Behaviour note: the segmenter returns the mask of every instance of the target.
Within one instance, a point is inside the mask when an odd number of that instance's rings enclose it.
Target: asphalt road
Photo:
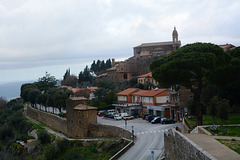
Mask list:
[[[135,137],[136,136],[137,136],[137,140],[135,141],[135,145],[130,148],[124,155],[119,158],[119,160],[156,160],[163,155],[164,149],[164,131],[166,131],[172,128],[177,126],[182,127],[182,123],[168,124],[164,124],[164,125],[157,123],[159,124],[152,124],[149,122],[140,118],[135,119],[127,121],[127,125],[125,125],[125,121],[123,120],[119,120],[119,121],[112,119],[106,119],[102,117],[98,117],[98,123],[112,125],[124,128],[130,130],[128,131],[132,131],[132,127],[133,125]]]

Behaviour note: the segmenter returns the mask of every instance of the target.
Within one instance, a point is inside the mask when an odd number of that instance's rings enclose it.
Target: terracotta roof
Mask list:
[[[98,108],[89,106],[82,104],[77,105],[75,108],[74,106],[74,110],[98,110],[96,109]]]
[[[169,94],[168,94],[166,89],[154,89],[150,90],[142,90],[132,94],[135,95],[136,95],[148,97],[152,97],[157,95],[164,96],[169,96]]]
[[[138,78],[151,77],[152,77],[152,72],[149,72],[149,73],[142,75],[137,76]]]
[[[230,49],[234,49],[236,47],[234,45],[230,44],[226,43],[228,44],[220,45],[219,46],[225,50],[223,51],[226,51]]]
[[[131,94],[134,95],[140,95],[140,96],[145,94],[145,93],[149,91],[147,90],[140,90]]]
[[[83,97],[71,97],[68,99],[75,100],[89,100],[87,98]]]
[[[72,90],[72,87],[70,86],[63,85],[58,87],[59,88],[66,88],[70,90]]]
[[[140,45],[133,48],[139,47],[143,47],[154,46],[158,46],[169,45],[173,45],[173,41],[170,41],[166,42],[159,42],[147,43],[143,43]],[[177,42],[180,43],[180,41]]]
[[[98,87],[89,87],[88,89],[92,91],[94,91],[98,89]]]
[[[128,95],[132,93],[136,92],[140,89],[136,88],[129,88],[127,89],[122,91],[116,94],[119,95]]]
[[[72,88],[71,90],[75,93],[79,91],[83,91],[87,89],[84,88]]]

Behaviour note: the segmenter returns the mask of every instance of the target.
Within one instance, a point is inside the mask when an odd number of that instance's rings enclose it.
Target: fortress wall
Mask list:
[[[56,115],[39,110],[31,107],[32,106],[27,106],[27,115],[41,122],[54,129],[56,129],[56,130],[65,134],[67,134],[67,122],[66,118],[62,118]]]
[[[89,131],[89,136],[92,137],[97,137],[114,138],[123,138],[121,137],[128,139],[132,139],[131,137],[132,133],[127,130],[124,129],[119,127],[109,125],[105,125],[96,123],[92,124],[90,124]]]

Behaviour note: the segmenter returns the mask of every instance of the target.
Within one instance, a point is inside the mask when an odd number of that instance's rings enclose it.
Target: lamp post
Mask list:
[[[132,133],[133,143],[134,145],[134,126],[132,126]]]

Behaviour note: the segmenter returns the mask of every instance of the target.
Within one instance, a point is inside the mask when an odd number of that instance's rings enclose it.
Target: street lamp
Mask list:
[[[133,143],[134,145],[134,126],[132,126],[132,133]]]

